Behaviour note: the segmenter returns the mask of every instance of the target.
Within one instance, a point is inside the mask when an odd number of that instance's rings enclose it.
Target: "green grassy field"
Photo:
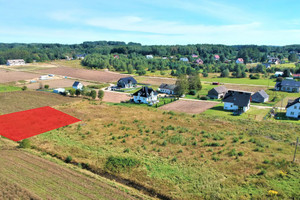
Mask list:
[[[105,171],[140,184],[175,199],[262,199],[271,198],[268,191],[273,190],[278,192],[276,199],[289,199],[296,198],[300,195],[299,186],[300,182],[299,161],[295,164],[291,163],[294,148],[292,144],[299,135],[300,129],[299,124],[268,120],[259,120],[266,113],[252,107],[245,115],[236,117],[217,108],[198,115],[190,115],[159,110],[152,107],[135,105],[123,106],[116,104],[97,104],[88,101],[84,101],[65,106],[60,106],[56,108],[83,120],[80,124],[72,125],[31,138],[31,142],[41,150],[65,159],[70,154],[75,162],[86,163],[94,170]]]
[[[0,84],[0,93],[3,92],[10,92],[17,91],[21,91],[21,88],[19,87],[14,86],[10,85],[4,85]]]
[[[240,84],[257,85],[262,85],[267,86],[274,87],[276,83],[273,79],[265,79],[261,78],[259,79],[241,78],[222,78],[218,77],[214,78],[208,78],[202,77],[201,79],[202,81],[213,82],[227,83]]]

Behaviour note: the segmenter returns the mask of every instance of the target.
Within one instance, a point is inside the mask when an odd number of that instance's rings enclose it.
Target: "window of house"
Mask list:
[[[294,109],[297,109],[297,106],[294,106]]]
[[[294,112],[291,112],[291,115],[294,115]]]

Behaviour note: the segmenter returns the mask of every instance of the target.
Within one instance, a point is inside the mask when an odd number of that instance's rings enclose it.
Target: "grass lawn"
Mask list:
[[[81,65],[81,60],[69,60],[71,61],[65,60],[55,60],[57,61],[53,61],[49,62],[49,64],[53,64],[59,66],[69,67],[82,69],[85,68],[85,67]]]
[[[279,68],[295,68],[296,67],[295,63],[286,63],[277,65],[272,64],[271,67],[273,67],[276,68],[274,67]]]
[[[267,199],[269,190],[277,190],[279,199],[289,199],[296,198],[300,195],[299,186],[300,175],[299,170],[299,162],[291,165],[292,153],[295,148],[291,144],[295,139],[300,130],[299,125],[294,123],[284,123],[267,120],[258,121],[268,111],[252,108],[241,116],[231,116],[231,113],[220,110],[221,104],[201,114],[193,115],[163,111],[152,107],[130,104],[94,104],[88,101],[81,101],[68,105],[54,107],[82,120],[82,124],[76,124],[65,127],[36,136],[30,139],[33,144],[41,150],[63,159],[71,155],[74,162],[87,163],[93,171],[108,172],[120,177],[133,181],[173,199]]]
[[[17,91],[21,91],[21,88],[19,87],[8,85],[4,85],[0,84],[0,92],[10,92]]]
[[[261,78],[259,79],[241,78],[225,78],[215,77],[217,78],[210,77],[212,78],[206,77],[208,78],[202,77],[201,79],[202,81],[213,82],[227,83],[240,84],[258,85],[262,85],[267,86],[274,87],[276,83],[273,79],[265,79]]]

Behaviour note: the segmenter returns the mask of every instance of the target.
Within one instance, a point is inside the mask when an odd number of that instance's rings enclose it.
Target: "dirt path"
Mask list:
[[[67,168],[34,155],[18,150],[1,150],[0,153],[0,199],[17,199],[21,197],[25,199],[105,199],[137,199],[130,195],[117,189],[110,185]]]

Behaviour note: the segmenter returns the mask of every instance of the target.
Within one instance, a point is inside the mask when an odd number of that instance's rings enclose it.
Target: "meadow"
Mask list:
[[[3,92],[8,92],[17,91],[21,91],[21,88],[19,87],[14,86],[10,85],[6,85],[0,84],[0,93]]]
[[[81,123],[45,133],[30,139],[33,145],[40,150],[64,159],[71,155],[75,163],[87,163],[92,171],[102,173],[109,173],[136,183],[173,199],[250,199],[273,198],[278,199],[297,198],[300,194],[299,186],[300,180],[299,158],[296,163],[291,163],[293,156],[295,140],[299,136],[300,128],[299,124],[268,120],[262,120],[258,117],[232,117],[229,113],[217,114],[206,112],[196,115],[164,111],[151,107],[135,105],[109,104],[86,101],[65,104],[56,108],[83,120]],[[256,109],[251,108],[248,113],[254,116],[258,114]],[[215,109],[214,112],[222,112]],[[277,194],[271,192],[276,190]]]

